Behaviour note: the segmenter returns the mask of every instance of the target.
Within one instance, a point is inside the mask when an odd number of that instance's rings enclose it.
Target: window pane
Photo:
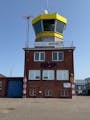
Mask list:
[[[36,73],[34,75],[36,80],[40,80],[40,70],[37,70],[33,73]]]
[[[39,60],[39,53],[35,53],[35,60]]]
[[[63,77],[64,75],[64,80],[69,80],[69,71],[68,70],[64,70]]]
[[[60,96],[66,97],[69,96],[69,91],[68,93],[67,89],[61,89],[60,94]]]
[[[57,70],[57,80],[69,80],[69,71],[67,70]]]
[[[29,70],[29,80],[40,80],[40,70]]]
[[[29,80],[33,80],[34,78],[34,74],[33,70],[29,70]]]
[[[32,26],[34,26],[35,34],[37,34],[41,32],[42,32],[42,21],[39,21]]]
[[[62,74],[61,70],[57,70],[57,80],[62,80]]]
[[[44,60],[45,58],[45,54],[43,53],[41,53],[40,58],[40,60]]]
[[[62,52],[53,52],[53,58],[51,58],[55,61],[63,61],[64,59],[64,53]]]
[[[48,72],[49,78],[48,79],[50,80],[54,80],[54,71],[53,70],[49,70]]]
[[[44,31],[54,31],[55,27],[55,20],[43,20],[43,23]]]
[[[52,96],[52,90],[50,89],[46,89],[45,92],[45,96]]]
[[[53,60],[57,60],[57,52],[53,52]]]
[[[43,80],[54,80],[54,71],[52,70],[43,70]]]
[[[37,89],[33,88],[31,90],[30,88],[29,95],[32,96],[36,96],[36,90]]]
[[[45,59],[45,53],[43,52],[35,52],[34,56],[34,60],[37,61],[44,61]]]
[[[43,70],[43,80],[48,80],[48,71],[47,70]]]
[[[56,28],[56,32],[58,32],[62,34],[63,34],[63,32],[65,28],[65,24],[64,23],[57,20],[56,23],[57,21]]]
[[[63,61],[64,59],[64,57],[63,52],[59,52],[58,55],[58,60]]]

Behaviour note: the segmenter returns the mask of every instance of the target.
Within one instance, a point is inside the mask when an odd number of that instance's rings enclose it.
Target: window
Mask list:
[[[64,97],[68,97],[69,95],[69,93],[67,89],[61,89],[60,94],[61,92],[60,96]]]
[[[29,80],[40,80],[40,70],[29,70]]]
[[[2,90],[2,81],[0,81],[0,90]]]
[[[69,80],[69,71],[67,70],[57,70],[57,71],[56,75],[57,73],[56,77],[57,75],[57,80]]]
[[[42,32],[42,21],[41,20],[36,23],[34,24],[33,25],[35,31],[35,34],[37,34],[41,32]]]
[[[65,28],[65,24],[64,23],[57,20],[56,21],[56,32],[58,32],[62,34],[63,34],[63,32]]]
[[[55,20],[53,19],[51,20],[43,20],[43,23],[44,31],[54,31],[55,27]]]
[[[29,92],[29,95],[33,97],[36,96],[37,93],[35,88],[31,88]]]
[[[43,70],[43,80],[54,80],[54,70]]]
[[[37,22],[34,24],[33,25],[35,32],[36,35],[44,31],[53,31],[63,34],[63,32],[66,26],[64,23],[58,20],[50,19],[52,20],[41,20]]]
[[[62,52],[53,52],[52,55],[52,60],[55,61],[64,61],[64,53]]]
[[[44,61],[45,59],[45,53],[43,52],[35,52],[34,55],[34,61]]]
[[[46,94],[44,95],[48,97],[52,96],[52,90],[50,89],[46,89],[44,94]]]

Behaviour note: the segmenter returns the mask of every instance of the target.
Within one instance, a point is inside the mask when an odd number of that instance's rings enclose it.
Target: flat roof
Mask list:
[[[22,81],[24,77],[0,77],[0,80],[4,80],[2,79],[9,80],[16,80],[20,79],[21,80],[22,78]]]
[[[52,48],[42,48],[38,47],[40,48],[23,48],[24,51],[33,50],[68,50],[66,49],[71,50],[69,49],[75,50],[75,47],[64,47]]]

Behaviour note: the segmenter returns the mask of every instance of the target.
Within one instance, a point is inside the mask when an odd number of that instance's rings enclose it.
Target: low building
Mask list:
[[[76,95],[87,95],[87,91],[86,82],[85,80],[75,80],[75,83]]]
[[[10,97],[10,98],[14,97],[15,98],[24,96],[23,95],[23,77],[0,77],[0,97]]]
[[[87,78],[85,79],[86,83],[87,95],[89,95],[90,97],[90,78]]]

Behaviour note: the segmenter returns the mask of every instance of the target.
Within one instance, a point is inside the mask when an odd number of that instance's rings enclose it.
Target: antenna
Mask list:
[[[47,11],[48,9],[48,0],[47,1]]]
[[[26,38],[25,47],[28,48],[29,48],[29,32],[30,30],[29,25],[29,21],[31,17],[32,19],[32,16],[25,16],[25,17],[27,21],[26,34]]]
[[[48,14],[48,0],[46,0],[46,10],[43,11],[45,12],[43,13]]]

